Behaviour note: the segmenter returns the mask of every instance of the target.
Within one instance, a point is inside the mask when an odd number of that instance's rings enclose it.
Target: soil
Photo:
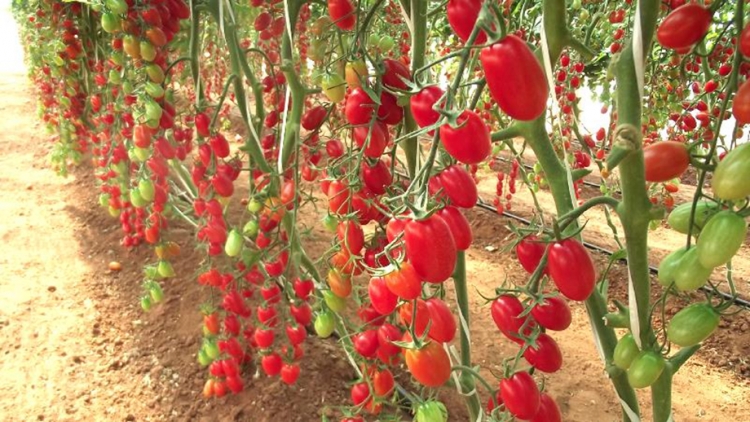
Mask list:
[[[317,421],[322,415],[337,415],[336,406],[347,404],[354,373],[334,340],[307,339],[299,383],[292,388],[262,375],[245,375],[246,390],[239,395],[205,401],[200,394],[206,373],[195,360],[201,337],[200,305],[208,295],[192,278],[202,254],[191,251],[194,234],[189,226],[175,225],[169,238],[183,245],[183,254],[174,264],[178,277],[165,285],[166,301],[145,314],[140,308],[142,265],[152,257],[147,247],[128,251],[120,246],[119,223],[98,206],[92,170],[84,164],[62,179],[51,170],[47,158],[52,142],[36,118],[32,92],[24,74],[0,74],[0,108],[6,117],[0,121],[0,292],[0,328],[6,341],[1,344],[0,421]],[[747,358],[750,353],[750,320],[746,313],[724,318],[720,329],[675,377],[673,404],[676,421],[749,420],[750,381]],[[497,374],[503,359],[514,355],[518,349],[495,329],[482,296],[490,296],[503,282],[522,283],[527,277],[510,253],[503,250],[509,239],[508,220],[479,210],[468,212],[476,240],[467,255],[475,363],[485,368],[484,375]],[[546,386],[561,406],[566,421],[620,421],[618,405],[593,344],[584,307],[573,303],[574,323],[568,330],[554,334],[566,359],[562,370],[546,378]],[[326,249],[329,234],[322,230],[316,210],[309,208],[302,219],[312,229],[306,245],[314,256]],[[614,298],[626,299],[625,268],[617,264],[609,277]],[[467,420],[458,395],[445,389],[442,395],[449,407],[451,421]],[[675,299],[668,302],[667,313],[673,313],[685,303]],[[109,261],[122,262],[122,272],[108,271]],[[643,393],[641,403],[645,410],[650,406],[649,397]],[[607,257],[596,256],[601,268]],[[605,239],[607,231],[590,237]],[[519,196],[519,207],[529,205]],[[750,261],[743,255],[745,269]],[[488,393],[480,390],[484,402]]]

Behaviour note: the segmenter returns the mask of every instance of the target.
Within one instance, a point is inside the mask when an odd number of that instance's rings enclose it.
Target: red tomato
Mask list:
[[[430,190],[433,194],[441,188],[452,204],[458,207],[465,208],[470,208],[474,207],[478,199],[478,194],[476,184],[471,175],[463,166],[457,165],[453,165],[448,167],[436,176],[437,188],[434,192],[431,185]]]
[[[353,336],[353,343],[355,351],[365,358],[371,358],[375,356],[379,347],[378,330],[370,329],[362,332]]]
[[[558,345],[553,338],[545,333],[540,333],[536,340],[536,347],[528,347],[524,353],[524,358],[534,367],[540,371],[548,373],[553,373],[558,371],[562,365],[562,355]]]
[[[385,323],[378,328],[378,332],[379,350],[386,354],[388,356],[393,356],[398,354],[402,349],[391,342],[398,341],[401,339],[402,335],[401,331],[395,326],[389,323]]]
[[[388,166],[383,160],[377,160],[373,166],[370,166],[367,162],[367,160],[363,160],[361,167],[361,178],[367,188],[377,195],[381,195],[386,193],[386,188],[392,184],[393,179]]]
[[[482,5],[482,0],[449,0],[447,6],[447,18],[450,25],[456,35],[465,43],[468,39],[476,24]],[[484,31],[480,31],[475,39],[474,45],[486,43],[487,37]]]
[[[329,185],[327,194],[330,211],[335,214],[347,214],[349,208],[348,204],[350,193],[349,189],[344,181],[334,180]]]
[[[519,419],[527,420],[533,418],[539,410],[540,406],[540,393],[534,379],[526,372],[519,372],[514,374],[509,378],[503,379],[500,384],[500,391],[501,397],[506,407],[510,413]]]
[[[732,113],[735,119],[742,124],[750,123],[750,81],[745,81],[740,87],[734,97],[732,109]]]
[[[403,118],[403,108],[398,105],[396,97],[387,92],[382,92],[380,99],[380,105],[378,108],[378,119],[389,125],[395,125],[401,122]]]
[[[549,95],[549,89],[545,75],[539,62],[536,57],[524,41],[514,35],[508,35],[500,41],[491,46],[484,48],[480,54],[480,58],[490,92],[500,108],[512,118],[524,121],[534,120],[544,113]]]
[[[436,85],[432,85],[424,88],[418,93],[414,95],[410,98],[410,108],[415,121],[420,127],[430,126],[438,122],[440,116],[439,112],[434,110],[433,108],[438,101],[444,94],[443,90]]]
[[[369,297],[373,307],[382,315],[389,315],[395,310],[399,298],[387,287],[387,283],[383,277],[374,277],[370,279],[368,289]]]
[[[690,163],[690,155],[685,145],[678,142],[670,141],[655,142],[643,149],[645,172],[645,179],[649,182],[664,182],[680,176],[688,167]]]
[[[281,373],[281,378],[283,382],[289,385],[295,384],[299,376],[300,372],[300,367],[295,364],[290,364],[284,363],[282,366],[280,373]]]
[[[524,311],[524,306],[516,296],[506,294],[498,297],[491,305],[491,315],[494,322],[497,327],[505,336],[514,341],[519,343],[523,340],[518,339],[519,331],[526,321],[527,317],[522,317],[518,316]],[[525,325],[527,326],[525,331],[529,331],[533,326],[533,321]]]
[[[477,114],[469,110],[464,110],[457,120],[457,126],[453,127],[449,124],[445,124],[440,127],[440,137],[443,145],[448,153],[458,161],[467,164],[476,164],[486,159],[489,155],[491,151],[491,144],[490,135],[486,125]]]
[[[438,342],[429,342],[419,349],[407,349],[405,352],[405,361],[408,369],[414,378],[423,385],[429,387],[440,387],[450,378],[451,370],[451,365],[449,357],[444,348]]]
[[[745,27],[741,33],[739,40],[739,47],[740,51],[746,58],[750,58],[750,23],[745,25]]]
[[[360,148],[364,148],[364,155],[371,158],[379,158],[383,153],[389,141],[390,136],[386,125],[383,122],[377,121],[371,127],[367,126],[358,126],[353,128],[353,137],[356,143]]]
[[[441,283],[451,276],[455,267],[456,257],[457,252],[454,240],[448,226],[443,219],[436,215],[432,215],[426,219],[412,221],[408,223],[404,231],[404,238],[406,250],[406,256],[416,272],[425,281],[436,283]]]
[[[375,110],[376,104],[362,88],[353,89],[347,98],[345,108],[345,114],[347,122],[352,125],[361,125],[369,123]]]
[[[386,59],[382,62],[385,68],[385,72],[382,77],[383,85],[388,88],[402,90],[408,90],[407,83],[403,80],[411,81],[411,75],[409,70],[403,62],[391,59]]]
[[[570,309],[566,301],[562,297],[546,297],[542,303],[534,306],[531,311],[531,314],[538,324],[548,330],[559,331],[567,329],[570,325],[572,321],[572,317]]]
[[[425,301],[421,299],[416,299],[416,313],[414,310],[414,306],[412,301],[404,302],[399,308],[399,321],[405,326],[409,326],[414,325],[414,330],[419,337],[423,336],[425,331],[430,323],[430,314],[429,309]],[[416,321],[412,320],[416,314]]]
[[[537,237],[533,235],[530,235],[523,238],[516,246],[515,251],[521,265],[530,274],[534,272],[538,266],[544,254],[546,248],[545,244],[538,241]],[[546,267],[543,273],[548,273],[548,269]]]
[[[345,31],[353,30],[356,22],[356,15],[354,6],[350,0],[328,0],[328,12],[331,19],[339,28]]]
[[[385,397],[389,396],[393,389],[395,385],[395,381],[392,373],[387,369],[380,371],[376,371],[372,377],[373,390],[376,396],[381,397]]]
[[[437,297],[433,297],[425,301],[429,313],[430,321],[430,325],[428,335],[432,339],[441,343],[447,343],[452,341],[455,337],[457,326],[452,313],[445,302]]]
[[[560,410],[555,401],[552,397],[545,393],[542,393],[540,397],[540,406],[536,415],[532,418],[530,422],[562,422],[562,416]]]
[[[657,29],[656,36],[659,43],[666,48],[677,49],[685,49],[690,47],[696,43],[706,35],[711,23],[711,12],[703,6],[696,3],[689,3],[675,9],[668,15]]]
[[[472,229],[467,219],[459,209],[449,205],[436,213],[438,215],[446,222],[453,236],[454,241],[458,250],[466,250],[470,247],[473,240]]]
[[[403,262],[399,269],[390,273],[385,276],[386,284],[389,289],[400,298],[404,300],[413,300],[420,296],[421,292],[421,281],[419,276],[409,262]]]
[[[351,255],[359,255],[364,247],[364,233],[360,224],[353,220],[346,220],[340,222],[337,227],[337,236],[343,247]]]
[[[344,153],[344,144],[339,140],[333,139],[326,142],[326,151],[330,158],[336,158],[341,157]]]
[[[314,130],[318,128],[322,125],[327,114],[326,108],[322,106],[316,106],[306,111],[301,120],[301,124],[303,128],[309,131]]]
[[[585,301],[594,290],[596,279],[596,270],[590,255],[583,245],[575,239],[568,239],[552,244],[548,252],[548,267],[550,276],[561,293],[571,300]]]

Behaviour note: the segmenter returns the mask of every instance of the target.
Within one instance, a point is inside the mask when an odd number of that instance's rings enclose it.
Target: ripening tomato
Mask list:
[[[384,59],[383,63],[385,71],[382,77],[383,85],[388,88],[400,90],[407,90],[408,88],[406,81],[411,81],[411,75],[407,66],[400,61],[389,59]]]
[[[400,298],[404,300],[413,300],[420,296],[421,292],[421,279],[414,269],[411,263],[407,262],[402,262],[400,268],[386,275],[385,278],[386,284],[389,289]]]
[[[345,31],[348,31],[353,29],[356,23],[356,12],[354,6],[350,0],[328,0],[328,12],[331,19],[336,26]]]
[[[515,251],[518,259],[523,268],[531,275],[536,270],[540,263],[546,249],[545,244],[539,241],[537,237],[533,235],[529,235],[520,240],[516,246]],[[545,267],[544,274],[548,273],[548,268]]]
[[[367,93],[361,88],[353,89],[347,98],[345,108],[345,114],[347,122],[352,125],[362,125],[367,124],[371,121],[374,111],[377,106]]]
[[[667,338],[672,342],[682,347],[688,347],[696,345],[708,338],[718,327],[720,320],[720,315],[709,303],[695,303],[677,312],[669,323],[667,330]]]
[[[424,335],[425,331],[431,323],[429,309],[425,301],[421,299],[416,299],[416,311],[414,311],[414,302],[410,301],[404,302],[399,308],[399,321],[405,326],[414,326],[414,332],[420,337]],[[416,320],[414,319],[416,314]]]
[[[714,268],[725,264],[731,260],[743,244],[747,235],[748,227],[744,218],[729,210],[725,210],[717,213],[710,219],[703,229],[696,243],[697,254],[700,264],[706,268]]]
[[[685,145],[678,142],[670,141],[655,142],[643,149],[645,172],[645,179],[649,182],[665,182],[678,177],[687,169],[690,163],[690,155]]]
[[[500,383],[500,391],[501,397],[506,407],[511,414],[519,419],[528,420],[535,416],[538,412],[540,407],[540,393],[535,381],[528,372],[517,372],[510,377],[503,379]]]
[[[711,181],[711,186],[715,195],[721,199],[735,201],[741,200],[750,195],[750,142],[739,146],[731,151],[721,160],[717,166]],[[747,99],[750,103],[750,86],[746,82],[748,95]]]
[[[543,114],[546,108],[549,93],[549,89],[545,75],[538,60],[526,43],[515,35],[509,35],[496,43],[483,49],[480,54],[480,58],[490,93],[503,111],[511,117],[517,120],[527,121],[534,120]]]
[[[559,347],[554,339],[546,333],[540,333],[536,340],[536,347],[529,346],[524,353],[524,357],[532,366],[540,371],[547,373],[552,373],[556,372],[561,368],[563,359]]]
[[[472,230],[468,220],[460,210],[453,206],[449,205],[435,213],[438,215],[445,221],[449,228],[453,237],[457,250],[468,250],[473,240]]]
[[[436,283],[441,283],[452,275],[455,267],[457,251],[450,229],[443,219],[437,215],[433,215],[423,220],[415,220],[408,223],[404,231],[404,239],[406,250],[406,256],[416,272],[425,281]]]
[[[658,41],[663,47],[674,49],[687,49],[696,43],[705,36],[711,24],[712,12],[703,6],[696,3],[688,3],[673,10],[657,28],[656,35]]]
[[[480,0],[449,0],[447,6],[447,19],[454,33],[460,38],[462,42],[466,43],[476,24],[483,2]],[[485,43],[487,39],[486,33],[480,30],[475,39],[474,44],[477,45]]]
[[[531,311],[532,316],[539,325],[548,330],[559,331],[567,329],[570,325],[572,321],[572,317],[570,309],[566,301],[560,297],[557,296],[553,297],[545,297],[541,303],[534,306]]]
[[[550,244],[548,254],[548,267],[550,275],[558,289],[563,295],[572,300],[585,301],[594,290],[596,279],[596,270],[590,255],[583,245],[575,239],[567,239],[562,241]]]
[[[349,297],[352,291],[352,285],[351,278],[347,275],[342,273],[336,269],[331,269],[328,274],[327,281],[330,287],[332,292],[338,297],[343,299]]]
[[[458,161],[467,164],[476,164],[486,159],[489,155],[491,151],[491,144],[490,135],[486,125],[477,114],[469,110],[464,110],[458,118],[455,127],[447,123],[440,127],[440,139],[447,152]]]
[[[430,341],[418,349],[406,349],[405,354],[405,360],[408,370],[417,381],[423,385],[429,387],[440,387],[450,378],[451,370],[451,365],[449,357],[444,348],[438,342]]]
[[[382,369],[384,370],[377,371],[373,374],[372,379],[373,389],[376,396],[381,397],[386,397],[390,395],[393,390],[395,385],[395,381],[393,375],[390,370],[386,369]]]
[[[553,398],[546,393],[541,393],[540,400],[540,407],[538,413],[529,422],[562,422],[562,414],[557,404]]]
[[[664,358],[659,354],[653,351],[646,350],[638,354],[632,362],[627,371],[628,380],[631,386],[635,388],[645,388],[651,386],[659,377],[663,371],[666,365]]]
[[[475,206],[478,200],[478,193],[476,184],[470,173],[462,166],[458,165],[451,165],[438,174],[435,178],[437,185],[430,184],[430,192],[434,194],[441,189],[453,205],[462,208],[471,208]]]
[[[435,84],[424,88],[419,92],[410,98],[410,108],[415,121],[421,128],[433,125],[440,119],[440,113],[432,108],[444,94],[443,90]]]

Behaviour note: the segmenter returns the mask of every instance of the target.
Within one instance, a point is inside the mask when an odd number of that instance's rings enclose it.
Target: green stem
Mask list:
[[[412,0],[408,3],[405,1],[402,2],[402,7],[406,8],[407,3],[410,8],[405,12],[411,17],[412,25],[411,67],[412,73],[424,66],[426,44],[427,28],[427,12],[428,0]],[[417,169],[418,147],[418,137],[412,136],[400,143],[405,154],[407,163],[407,168],[410,178],[414,179]],[[415,132],[418,128],[409,107],[405,107],[405,116],[404,133],[410,133]]]
[[[462,366],[471,368],[472,364],[471,357],[469,304],[466,274],[465,255],[464,251],[459,251],[457,255],[456,267],[453,276],[457,302],[460,316],[459,325],[460,340],[461,350],[460,354]],[[471,373],[466,371],[462,371],[460,376],[461,392],[467,395],[465,400],[469,413],[469,419],[473,421],[477,420],[477,416],[481,413],[481,405],[475,390],[475,380]]]

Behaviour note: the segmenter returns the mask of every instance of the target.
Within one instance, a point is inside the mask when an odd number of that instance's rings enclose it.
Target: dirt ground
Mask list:
[[[0,346],[0,421],[316,421],[322,414],[335,415],[335,406],[347,403],[353,373],[334,341],[307,340],[299,383],[289,388],[276,379],[246,376],[246,390],[240,395],[206,401],[200,395],[205,373],[194,360],[200,339],[200,305],[207,295],[191,277],[201,256],[190,252],[193,233],[186,227],[175,226],[168,236],[182,245],[184,253],[174,265],[179,276],[164,286],[167,300],[146,315],[139,307],[141,267],[151,253],[145,248],[129,251],[119,247],[119,224],[97,205],[96,192],[89,168],[84,166],[65,179],[55,176],[46,158],[52,143],[37,120],[29,84],[22,74],[1,74],[0,79],[0,109],[6,117],[0,121],[0,251],[0,328],[5,340]],[[674,410],[677,421],[747,421],[750,396],[748,360],[750,353],[750,320],[746,313],[723,320],[721,329],[675,377]],[[478,210],[468,213],[475,233],[475,245],[468,253],[468,277],[472,285],[471,294],[474,354],[476,363],[488,369],[498,369],[502,358],[515,353],[515,346],[496,331],[479,293],[488,295],[507,278],[514,283],[526,278],[510,253],[495,250],[506,243],[508,221]],[[563,410],[566,421],[619,421],[618,405],[595,350],[583,306],[573,304],[574,322],[569,330],[554,334],[566,359],[562,370],[547,378],[546,385]],[[308,243],[314,255],[325,248],[327,236],[310,210],[303,219],[313,229]],[[453,422],[467,420],[458,398],[444,391]],[[624,271],[618,266],[611,278],[614,297],[625,297]],[[112,259],[124,263],[123,272],[110,273],[106,266]],[[648,398],[644,393],[641,407],[649,409]],[[668,308],[673,312],[682,306],[676,302]]]

